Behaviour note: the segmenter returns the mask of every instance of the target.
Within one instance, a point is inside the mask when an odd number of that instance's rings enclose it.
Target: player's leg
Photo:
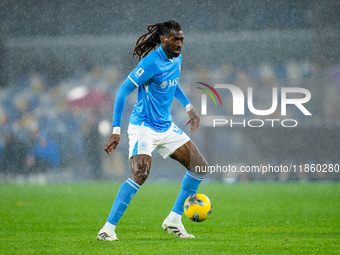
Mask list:
[[[118,222],[124,213],[128,205],[135,194],[147,178],[149,174],[151,166],[151,154],[154,147],[147,134],[148,131],[143,127],[133,125],[129,125],[128,133],[129,135],[129,155],[131,166],[131,176],[126,182],[121,185],[112,207],[106,223],[99,233],[97,237],[98,240],[109,240],[111,241],[118,240],[115,233],[115,229]]]
[[[199,151],[194,143],[190,141],[183,145],[174,152],[170,157],[178,161],[188,170],[185,175],[182,181],[182,184],[180,192],[172,209],[172,212],[170,216],[174,216],[174,218],[181,219],[178,215],[182,216],[183,212],[183,206],[186,199],[191,195],[195,194],[200,184],[204,178],[204,173],[197,171],[195,166],[207,166],[208,164],[205,159]]]
[[[162,225],[163,229],[180,237],[189,238],[194,238],[194,236],[187,233],[181,221],[182,216],[184,211],[183,206],[186,199],[191,195],[195,194],[198,188],[204,177],[204,173],[194,172],[195,168],[195,165],[199,165],[204,166],[208,164],[195,145],[190,141],[189,141],[183,145],[176,150],[170,157],[178,161],[188,170],[183,178],[182,183],[181,189],[173,207],[170,213],[164,221]]]
[[[163,229],[180,237],[189,238],[193,238],[194,236],[187,233],[184,228],[183,224],[181,222],[181,218],[183,214],[183,206],[185,201],[188,196],[195,194],[200,184],[204,177],[204,173],[199,172],[195,173],[195,166],[207,166],[208,164],[197,148],[195,144],[191,142],[189,137],[184,132],[173,125],[169,130],[168,140],[167,138],[162,145],[157,147],[157,149],[165,159],[168,156],[178,161],[188,170],[183,179],[181,189],[173,208],[168,216],[164,221],[162,225]]]
[[[131,175],[129,179],[124,183],[122,185],[119,190],[116,198],[113,205],[107,221],[113,225],[116,225],[125,211],[128,205],[140,187],[144,182],[147,178],[149,174],[151,165],[151,156],[147,155],[136,155],[130,159],[131,165]]]
[[[118,222],[124,213],[133,197],[136,193],[140,187],[145,181],[149,175],[151,164],[151,156],[142,154],[134,156],[130,159],[131,165],[131,175],[129,179],[122,184],[118,191],[117,195],[115,199],[108,218],[104,226],[99,233],[97,237],[98,240],[104,240],[113,241],[118,240],[115,231],[116,226]]]
[[[148,155],[144,154],[134,156],[130,159],[131,165],[131,177],[129,177],[133,180],[140,186],[143,184],[148,177],[150,172],[151,167],[152,157]]]
[[[177,149],[176,148],[175,152],[170,155],[171,158],[176,160],[178,161],[188,170],[199,175],[204,175],[205,173],[195,169],[197,165],[198,166],[208,166],[208,164],[206,160],[202,154],[200,152],[197,147],[193,142],[189,140],[189,141],[184,144]]]

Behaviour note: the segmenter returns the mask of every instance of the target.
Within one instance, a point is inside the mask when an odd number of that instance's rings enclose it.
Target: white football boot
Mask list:
[[[110,232],[108,231],[107,231],[102,228],[99,232],[97,236],[97,240],[106,241],[118,241],[119,239],[117,237],[115,232],[108,233]]]
[[[167,218],[163,221],[162,227],[163,229],[163,231],[167,231],[168,233],[172,233],[181,238],[195,238],[195,236],[191,234],[188,234],[183,225],[182,222],[177,222],[175,223],[170,221],[167,216]]]

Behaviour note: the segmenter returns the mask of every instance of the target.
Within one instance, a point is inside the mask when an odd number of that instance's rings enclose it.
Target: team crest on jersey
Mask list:
[[[163,81],[160,86],[161,86],[162,89],[166,88],[168,84],[167,81]]]
[[[136,74],[140,77],[144,72],[145,71],[141,68],[139,68],[136,72]]]

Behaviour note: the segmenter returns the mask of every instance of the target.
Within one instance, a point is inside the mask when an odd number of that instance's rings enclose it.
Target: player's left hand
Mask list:
[[[198,115],[196,113],[194,109],[192,108],[191,110],[187,112],[189,116],[189,121],[185,123],[184,127],[185,125],[186,127],[189,123],[191,124],[189,130],[189,132],[193,132],[196,131],[199,126],[200,119]]]

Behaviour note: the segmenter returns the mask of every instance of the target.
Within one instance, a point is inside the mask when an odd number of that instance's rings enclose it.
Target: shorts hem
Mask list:
[[[185,144],[189,141],[190,141],[190,138],[187,136],[188,139],[184,139],[186,140],[179,146],[171,152],[165,155],[163,155],[160,153],[163,158],[166,159],[170,156],[179,148]]]

